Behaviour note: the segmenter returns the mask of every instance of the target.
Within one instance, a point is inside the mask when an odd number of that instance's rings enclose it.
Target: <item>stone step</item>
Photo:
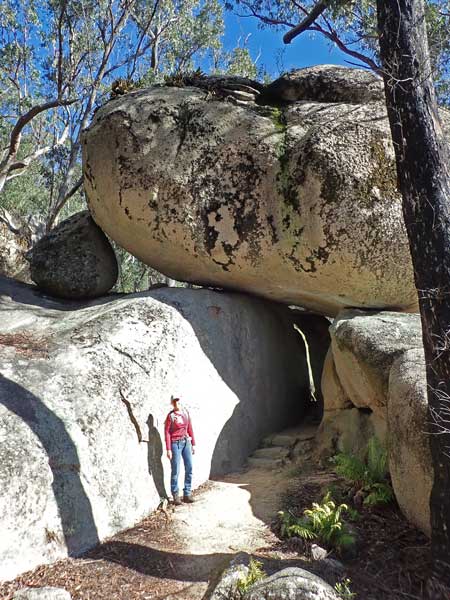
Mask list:
[[[255,457],[248,457],[248,468],[258,468],[265,469],[269,470],[278,469],[284,466],[284,459],[275,459]]]
[[[287,457],[289,453],[289,449],[285,447],[277,446],[270,446],[266,447],[260,448],[255,451],[252,456],[256,458],[283,459]]]
[[[278,433],[272,434],[264,439],[263,444],[265,447],[272,446],[282,446],[287,448],[291,448],[299,441],[313,440],[317,431],[317,426],[311,425],[306,425],[302,427],[292,428],[284,430]]]

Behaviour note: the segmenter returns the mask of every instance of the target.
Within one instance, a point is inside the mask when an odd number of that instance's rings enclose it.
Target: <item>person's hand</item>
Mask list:
[[[195,446],[192,446],[192,454],[195,454]]]
[[[170,460],[172,460],[172,452],[173,451],[169,450],[167,452],[167,458]]]

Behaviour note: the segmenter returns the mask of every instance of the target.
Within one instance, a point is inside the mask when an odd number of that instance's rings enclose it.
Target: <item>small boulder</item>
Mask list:
[[[384,89],[382,79],[370,71],[333,65],[317,65],[312,67],[295,70],[284,74],[266,87],[265,95],[280,101],[288,102],[309,101],[335,103],[341,102],[350,103],[365,103],[384,100]]]
[[[28,254],[32,279],[40,289],[49,295],[67,299],[83,299],[99,297],[107,293],[116,283],[118,275],[118,266],[114,251],[106,236],[91,217],[89,211],[83,211],[72,216],[61,223],[48,234],[39,240]]]
[[[71,600],[71,596],[69,592],[61,588],[52,587],[48,587],[36,588],[27,587],[20,590],[13,595],[13,600]]]
[[[286,568],[269,577],[265,578],[251,586],[250,590],[244,595],[244,600],[337,600],[338,596],[331,586],[329,585],[319,577],[301,568]]]
[[[248,576],[250,557],[247,553],[240,552],[231,560],[225,570],[212,580],[205,595],[203,600],[241,600],[242,596],[238,586],[240,580]]]

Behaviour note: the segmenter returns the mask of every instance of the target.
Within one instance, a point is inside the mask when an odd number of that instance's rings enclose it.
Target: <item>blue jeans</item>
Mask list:
[[[184,438],[184,439],[172,442],[171,447],[172,452],[171,467],[171,491],[172,495],[178,495],[178,483],[181,461],[183,459],[185,474],[184,487],[183,492],[185,496],[190,495],[192,483],[192,472],[193,468],[192,461],[192,448],[190,438]]]

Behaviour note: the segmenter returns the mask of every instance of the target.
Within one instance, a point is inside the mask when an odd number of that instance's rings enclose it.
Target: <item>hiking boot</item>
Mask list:
[[[174,505],[178,506],[182,505],[182,502],[178,494],[177,494],[173,496],[173,501]]]
[[[186,503],[193,503],[195,502],[192,496],[193,495],[184,495],[183,500]]]

